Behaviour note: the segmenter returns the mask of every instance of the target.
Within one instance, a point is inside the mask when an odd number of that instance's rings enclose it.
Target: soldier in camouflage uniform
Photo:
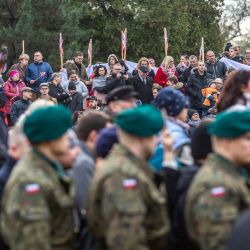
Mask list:
[[[186,218],[187,228],[190,235],[199,245],[202,250],[224,250],[228,249],[227,243],[233,224],[242,211],[250,207],[250,202],[249,177],[246,170],[243,166],[249,166],[250,162],[250,111],[236,112],[231,112],[227,111],[217,116],[216,120],[210,126],[209,131],[212,136],[214,153],[209,156],[204,165],[195,177],[188,192],[186,207]]]
[[[156,140],[154,135],[163,127],[163,121],[160,112],[151,106],[147,105],[130,110],[127,110],[118,115],[116,122],[120,129],[118,132],[120,144],[115,145],[111,153],[97,173],[90,193],[87,214],[88,221],[92,229],[94,234],[103,244],[103,249],[122,250],[146,250],[153,249],[157,250],[166,249],[166,244],[167,234],[169,230],[169,222],[166,213],[166,200],[164,196],[157,188],[153,180],[154,174],[146,160],[151,156],[155,146]]]
[[[65,176],[63,169],[56,159],[68,150],[68,137],[65,133],[71,125],[71,115],[67,109],[57,106],[51,106],[33,111],[26,119],[24,123],[24,132],[33,147],[31,151],[20,160],[15,167],[7,184],[5,190],[2,205],[2,230],[4,238],[9,246],[11,250],[69,250],[73,249],[73,215],[72,211],[73,203],[73,192],[71,180]]]

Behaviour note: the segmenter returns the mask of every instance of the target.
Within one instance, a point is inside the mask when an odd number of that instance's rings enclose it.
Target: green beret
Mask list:
[[[250,132],[250,110],[245,110],[247,111],[235,111],[231,112],[229,111],[225,111],[217,115],[215,121],[211,123],[208,130],[210,135],[213,135],[220,138],[235,138],[239,137],[248,132]]]
[[[149,137],[159,132],[163,127],[163,118],[161,112],[156,108],[151,105],[143,105],[135,108],[126,110],[117,115],[115,121],[118,126],[119,127],[124,131],[128,133],[137,137]]]
[[[67,130],[72,126],[71,118],[71,114],[69,110],[62,106],[49,106],[47,107],[43,107],[36,110],[29,114],[25,120],[23,129],[25,134],[30,142],[37,143],[54,140],[64,135]]]

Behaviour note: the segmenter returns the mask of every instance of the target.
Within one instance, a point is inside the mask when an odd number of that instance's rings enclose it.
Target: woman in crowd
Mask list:
[[[239,70],[241,71],[236,71],[231,73],[228,77],[228,78],[224,84],[223,89],[224,89],[220,96],[220,98],[218,106],[218,112],[224,111],[224,110],[228,109],[232,111],[241,110],[243,110],[250,107],[250,75],[249,71]]]
[[[173,76],[174,74],[178,79],[178,74],[177,70],[174,65],[174,61],[173,57],[169,56],[166,56],[163,61],[157,72],[155,77],[154,82],[157,83],[163,87],[166,87],[167,83],[169,79],[169,76]]]
[[[184,70],[188,68],[188,57],[186,55],[182,55],[180,58],[180,61],[176,68],[178,73],[178,80],[181,81],[182,81],[182,77],[184,71],[186,71]]]
[[[8,121],[8,125],[11,126],[12,124],[10,117],[10,116],[12,105],[19,97],[21,93],[21,90],[26,86],[25,84],[20,78],[19,74],[17,70],[12,70],[9,75],[9,79],[5,82],[4,87],[4,93],[7,99],[6,102],[6,114]]]
[[[114,54],[110,54],[108,57],[107,64],[108,62],[108,67],[107,72],[108,72],[107,74],[108,76],[112,74],[112,70],[114,65],[117,63],[118,63],[118,59],[116,55]]]
[[[97,99],[102,101],[102,103],[105,103],[105,99],[106,95],[103,93],[99,92],[94,89],[97,87],[104,87],[106,84],[107,73],[107,69],[103,66],[101,65],[97,67],[94,73],[93,84],[94,95]]]
[[[134,76],[138,74],[138,69],[142,66],[146,66],[149,70],[148,76],[152,78],[153,80],[155,76],[154,70],[152,69],[151,68],[150,63],[149,65],[149,61],[146,57],[142,57],[142,59],[141,57],[137,64],[137,66],[135,70],[133,70],[132,75]]]
[[[61,83],[61,77],[60,73],[54,73],[52,76],[51,82],[49,84],[49,95],[52,97],[57,99],[57,103],[67,105],[70,101],[70,97],[65,91],[62,87],[60,83]]]

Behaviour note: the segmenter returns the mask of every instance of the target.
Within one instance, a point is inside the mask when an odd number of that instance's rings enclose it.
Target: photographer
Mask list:
[[[74,82],[70,82],[68,86],[68,89],[70,97],[70,101],[67,106],[71,111],[73,114],[76,111],[83,111],[83,99],[82,95],[78,92],[77,92],[75,83]]]
[[[65,92],[60,83],[61,83],[61,77],[59,73],[54,73],[52,76],[52,80],[49,84],[49,95],[57,100],[57,103],[60,104],[67,105],[70,101],[70,96]]]
[[[112,69],[112,74],[106,80],[106,85],[103,87],[101,87],[95,88],[95,90],[101,93],[107,94],[108,93],[114,89],[128,84],[127,82],[128,78],[128,75],[125,73],[121,73],[122,67],[120,63],[118,63],[114,65]]]

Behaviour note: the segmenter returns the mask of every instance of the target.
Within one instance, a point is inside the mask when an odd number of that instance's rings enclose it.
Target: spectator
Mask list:
[[[41,52],[35,52],[34,57],[34,62],[28,65],[27,69],[26,70],[26,75],[25,80],[29,87],[31,87],[35,92],[39,93],[39,87],[41,83],[50,81],[53,71],[51,67],[48,63],[44,62],[43,61],[43,56]]]
[[[113,74],[113,66],[118,63],[118,59],[116,55],[115,54],[111,54],[108,56],[107,63],[108,63],[107,76],[109,76]]]
[[[28,87],[24,87],[21,91],[21,96],[20,100],[16,101],[12,106],[11,112],[10,116],[12,124],[15,124],[18,120],[18,119],[21,115],[25,113],[26,109],[27,110],[31,103],[33,89]]]
[[[143,104],[147,103],[151,103],[154,98],[152,93],[153,79],[147,75],[149,74],[149,69],[145,66],[140,66],[138,70],[138,74],[135,76],[131,78],[129,78],[129,82],[134,88],[137,93],[138,93],[139,99],[142,103]]]
[[[71,111],[73,113],[76,111],[82,111],[83,109],[83,99],[82,95],[78,92],[76,90],[76,85],[72,82],[70,82],[68,86],[68,90],[70,97],[71,100],[70,101],[68,104],[68,107]]]
[[[199,114],[196,110],[192,109],[189,109],[188,112],[188,123],[190,127],[189,130],[189,134],[192,138],[192,136],[194,132],[196,127],[198,127],[201,121],[200,116],[199,118]]]
[[[183,78],[182,79],[183,73],[185,70],[185,69],[189,68],[188,67],[188,61],[187,56],[183,55],[180,57],[180,61],[176,68],[178,73],[178,80],[181,82]]]
[[[162,88],[159,84],[155,83],[154,83],[152,87],[152,92],[154,99],[156,98],[159,92]]]
[[[154,70],[152,69],[151,68],[149,62],[149,61],[146,57],[142,57],[142,59],[141,57],[137,64],[136,69],[133,70],[132,75],[132,76],[136,76],[139,72],[139,68],[143,66],[148,68],[149,69],[148,76],[149,77],[153,78],[151,79],[154,80],[155,76]]]
[[[187,85],[188,79],[189,78],[191,74],[191,70],[197,67],[198,65],[198,60],[196,56],[195,55],[191,55],[189,58],[189,64],[188,68],[184,70],[182,77],[182,81],[185,85],[186,83]]]
[[[19,63],[12,65],[7,74],[8,78],[9,76],[9,75],[13,70],[17,70],[19,74],[21,80],[24,81],[25,81],[25,75],[29,60],[29,55],[25,54],[21,54],[19,57]]]
[[[9,75],[9,79],[5,82],[4,87],[4,93],[7,99],[6,102],[6,114],[8,121],[8,125],[11,126],[13,125],[13,121],[11,121],[10,116],[12,108],[13,103],[19,99],[21,94],[22,89],[26,86],[24,82],[20,80],[19,74],[17,70],[13,70]]]
[[[250,65],[250,48],[247,48],[245,51],[245,57],[246,63],[249,67]]]
[[[99,107],[98,106],[98,100],[95,96],[91,96],[87,98],[88,104],[88,108],[89,112],[91,110],[98,110],[101,108]]]
[[[149,58],[149,60],[148,58],[150,67],[154,72],[155,75],[158,69],[156,66],[155,61],[153,58]]]
[[[173,57],[169,56],[166,56],[163,61],[156,74],[154,81],[163,87],[166,87],[167,85],[168,80],[169,76],[173,76],[174,74],[178,79],[178,73],[174,65],[174,61]]]
[[[52,97],[48,94],[49,92],[49,84],[47,83],[43,83],[39,85],[41,86],[39,88],[40,92],[40,98],[38,99],[41,99],[49,101],[55,104],[57,104],[57,99],[56,99]]]
[[[67,105],[70,101],[70,96],[65,92],[60,83],[61,82],[61,78],[60,73],[55,73],[52,75],[52,79],[50,83],[49,81],[49,95],[57,100],[57,103],[64,104],[62,105]]]
[[[236,62],[244,64],[242,63],[244,63],[244,59],[243,58],[240,54],[239,48],[237,47],[232,47],[230,48],[229,49],[229,53],[230,59]]]
[[[69,83],[74,83],[76,87],[77,92],[81,94],[83,99],[85,99],[88,95],[89,94],[87,86],[80,80],[79,76],[78,76],[76,71],[73,71],[69,73],[69,80],[63,83],[63,88],[66,92],[70,91],[68,89]]]

